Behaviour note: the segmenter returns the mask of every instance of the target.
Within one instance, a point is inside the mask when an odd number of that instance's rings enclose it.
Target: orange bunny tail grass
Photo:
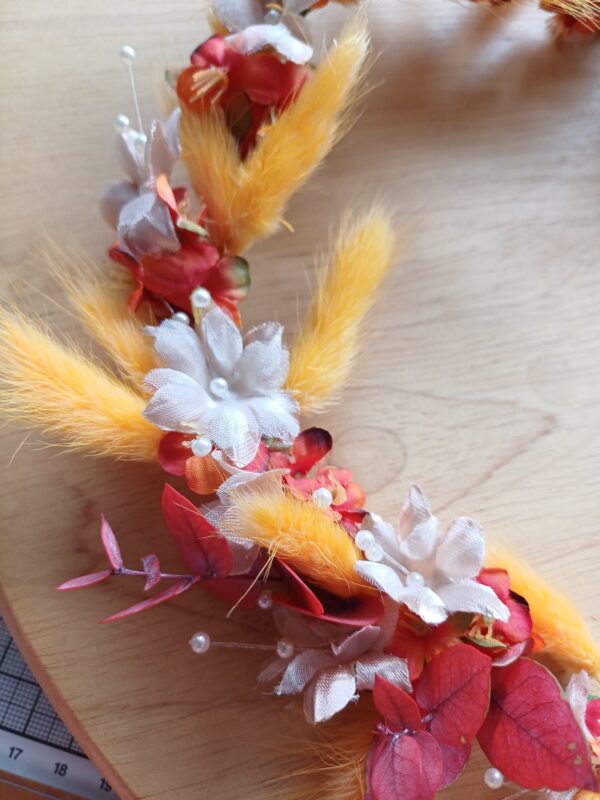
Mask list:
[[[563,672],[574,672],[582,669],[600,679],[600,649],[593,639],[583,618],[570,600],[546,584],[531,567],[502,547],[494,546],[489,548],[487,561],[490,566],[506,569],[510,575],[511,589],[526,597],[529,604],[533,622],[534,632],[540,635],[544,641],[545,646],[540,655],[546,657]]]
[[[337,400],[352,371],[354,362],[360,347],[361,322],[374,303],[377,290],[393,264],[396,251],[394,234],[390,217],[383,209],[376,207],[365,216],[352,222],[348,221],[342,226],[330,263],[323,266],[319,276],[317,289],[303,326],[292,348],[287,387],[295,396],[303,413],[320,413]]]
[[[141,387],[146,373],[158,366],[151,340],[144,332],[142,326],[127,309],[126,300],[129,288],[124,281],[119,281],[116,276],[111,286],[108,278],[89,257],[82,253],[67,254],[50,242],[44,255],[44,264],[60,283],[79,318],[96,340],[112,358],[122,375],[137,387]]]
[[[596,30],[600,27],[600,4],[599,0],[541,0],[540,6],[543,10],[556,13],[576,20],[584,26],[589,28],[590,32]]]
[[[0,415],[41,429],[57,438],[61,445],[92,454],[130,460],[155,461],[161,432],[142,417],[145,399],[111,376],[77,349],[64,346],[19,314],[2,310],[0,314]]]
[[[375,591],[355,573],[354,566],[360,555],[346,530],[310,501],[297,499],[281,486],[279,474],[266,474],[264,478],[259,478],[231,491],[230,496],[232,504],[222,519],[220,526],[221,532],[232,536],[250,539],[269,551],[273,557],[277,556],[318,585],[336,595],[345,598]]]
[[[182,109],[181,141],[183,156],[195,189],[207,206],[207,225],[213,242],[222,250],[235,254],[243,252],[256,240],[272,234],[280,224],[287,203],[296,190],[307,181],[348,126],[351,108],[357,96],[369,50],[369,38],[363,17],[359,16],[345,28],[338,42],[326,56],[292,104],[272,123],[255,149],[242,164],[239,159],[235,142],[227,129],[222,115],[217,109],[197,117]]]
[[[303,742],[303,746],[306,751],[306,763],[298,772],[304,777],[303,800],[364,800],[366,793],[366,762],[379,717],[369,696],[363,696],[358,704],[347,708],[343,714],[319,726],[317,739]]]

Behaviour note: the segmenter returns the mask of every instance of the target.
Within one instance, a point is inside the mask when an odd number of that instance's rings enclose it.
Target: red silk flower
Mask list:
[[[241,156],[245,157],[254,146],[261,127],[271,122],[271,110],[281,111],[292,101],[308,78],[309,69],[304,66],[282,61],[274,55],[261,53],[253,54],[242,54],[222,37],[217,35],[212,37],[199,46],[191,56],[191,66],[182,71],[178,78],[177,92],[180,99],[191,112],[202,113],[217,105],[224,111],[233,135],[239,143]]]

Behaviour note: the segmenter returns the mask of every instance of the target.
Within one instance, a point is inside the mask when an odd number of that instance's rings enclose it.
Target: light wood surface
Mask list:
[[[308,299],[306,276],[315,247],[324,247],[340,213],[381,195],[392,204],[405,231],[406,249],[372,319],[364,353],[341,406],[319,421],[334,433],[336,461],[353,468],[369,494],[369,507],[396,516],[409,481],[421,482],[444,518],[463,512],[480,517],[491,536],[503,537],[553,583],[571,593],[598,635],[600,416],[600,49],[553,46],[545,29],[546,16],[527,6],[503,15],[446,0],[391,0],[370,5],[376,60],[362,117],[307,189],[295,198],[287,216],[295,228],[260,245],[250,254],[255,286],[244,308],[247,324],[275,317],[293,328]],[[266,622],[258,615],[236,614],[233,622],[223,622],[224,607],[199,591],[145,616],[103,628],[94,622],[138,598],[138,586],[120,582],[61,596],[52,587],[71,576],[102,568],[97,519],[103,510],[119,534],[130,562],[150,550],[176,564],[159,512],[160,471],[39,450],[34,433],[10,463],[23,432],[2,430],[0,573],[3,611],[48,695],[123,800],[271,800],[304,796],[283,781],[300,762],[297,752],[307,729],[282,700],[263,696],[254,683],[261,657],[222,651],[195,658],[185,643],[197,629],[232,640],[264,640]],[[59,294],[32,263],[45,231],[60,242],[78,241],[100,259],[111,235],[100,220],[96,203],[107,181],[119,175],[112,151],[112,121],[118,112],[132,113],[124,70],[116,54],[123,42],[137,47],[142,106],[147,120],[155,106],[161,66],[180,63],[203,35],[202,4],[191,0],[4,1],[0,10],[0,171],[3,194],[0,232],[2,283],[67,333],[83,336],[56,303]],[[476,762],[447,797],[485,797],[481,762]],[[324,13],[328,26],[341,16],[336,10]]]

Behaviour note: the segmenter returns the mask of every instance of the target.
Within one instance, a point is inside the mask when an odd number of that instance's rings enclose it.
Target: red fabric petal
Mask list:
[[[488,568],[484,568],[477,577],[478,582],[491,588],[496,594],[502,602],[507,602],[510,595],[510,584],[508,572],[504,569]]]
[[[586,725],[593,737],[600,737],[600,699],[594,699],[589,702],[586,709],[586,715],[585,719]]]
[[[292,462],[290,466],[293,473],[298,473],[306,475],[309,471],[331,451],[333,445],[333,441],[330,433],[324,429],[313,427],[303,431],[297,436],[292,445],[291,450]]]
[[[186,471],[186,463],[192,454],[190,447],[185,444],[189,443],[193,437],[183,434],[175,432],[169,432],[162,437],[159,444],[158,452],[159,462],[162,468],[170,474],[181,476],[185,475]]]

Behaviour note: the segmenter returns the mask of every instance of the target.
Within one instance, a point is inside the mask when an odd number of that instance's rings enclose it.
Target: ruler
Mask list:
[[[119,800],[112,788],[91,763],[64,724],[41,689],[16,646],[2,618],[0,616],[0,798],[30,799],[48,798],[60,800],[67,798],[86,800]]]

